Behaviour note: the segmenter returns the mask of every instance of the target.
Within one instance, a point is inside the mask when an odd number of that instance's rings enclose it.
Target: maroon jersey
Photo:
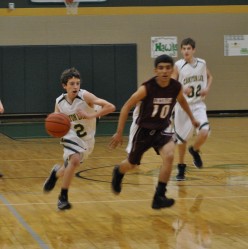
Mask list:
[[[156,77],[154,77],[149,80],[141,84],[146,87],[147,95],[141,102],[139,113],[136,123],[141,127],[154,130],[163,130],[169,126],[171,122],[170,120],[172,112],[176,102],[176,99],[180,91],[182,86],[177,80],[171,79],[169,85],[165,87],[160,87],[156,81]]]

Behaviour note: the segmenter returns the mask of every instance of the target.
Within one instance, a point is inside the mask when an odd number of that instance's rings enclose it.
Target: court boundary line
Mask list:
[[[82,204],[101,203],[107,203],[134,202],[144,202],[151,201],[151,199],[135,199],[123,200],[117,199],[119,200],[111,200],[91,201],[93,200],[87,201],[72,201],[71,204]],[[37,202],[31,203],[16,203],[12,204],[8,202],[7,203],[1,204],[0,205],[1,206],[5,206],[9,207],[14,206],[19,206],[38,205],[55,205],[58,203],[56,202],[41,202],[35,203]],[[219,196],[213,197],[209,196],[207,197],[205,196],[201,199],[220,199],[247,198],[248,196],[248,195],[244,196],[238,196],[234,195],[236,196]],[[185,198],[179,197],[177,197],[173,199],[180,200],[195,200],[195,197],[183,197]],[[1,194],[0,196],[0,200],[2,200],[2,198],[4,198]],[[14,211],[20,216],[15,209]],[[26,223],[23,219],[22,217],[21,219]]]
[[[8,201],[4,196],[0,194],[0,199],[3,203],[4,204],[0,204],[0,206],[6,206],[8,209],[12,214],[19,222],[31,236],[35,241],[39,244],[40,248],[45,249],[49,249],[49,247],[40,237],[28,224],[24,219],[17,211],[13,206],[16,206],[12,204],[8,202]]]

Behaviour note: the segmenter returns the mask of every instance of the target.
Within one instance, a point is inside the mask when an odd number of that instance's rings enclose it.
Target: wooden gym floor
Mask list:
[[[65,249],[197,249],[209,248],[216,249],[248,249],[248,242],[248,118],[210,118],[212,132],[207,142],[202,149],[202,156],[204,163],[204,168],[200,170],[192,166],[191,158],[187,153],[186,160],[188,164],[187,181],[183,182],[175,181],[177,157],[177,149],[175,155],[174,167],[168,189],[168,196],[176,199],[176,204],[171,208],[157,211],[150,208],[161,160],[152,150],[145,154],[142,165],[135,171],[125,176],[122,193],[118,196],[114,196],[110,190],[110,183],[113,166],[125,157],[126,138],[123,147],[110,152],[107,147],[110,137],[97,137],[95,149],[92,155],[78,170],[71,187],[69,194],[74,209],[67,211],[57,211],[57,199],[60,189],[60,180],[50,194],[43,194],[42,189],[43,183],[48,175],[53,164],[61,162],[62,150],[58,139],[48,138],[15,140],[0,134],[0,170],[4,175],[0,182],[0,249],[34,249],[38,248]]]

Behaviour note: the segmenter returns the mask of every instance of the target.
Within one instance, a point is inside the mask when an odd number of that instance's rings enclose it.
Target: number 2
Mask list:
[[[85,130],[85,129],[83,125],[81,124],[76,124],[75,126],[74,124],[74,129],[76,132],[77,136],[81,138],[82,137],[83,137],[87,135],[87,132],[83,130]]]

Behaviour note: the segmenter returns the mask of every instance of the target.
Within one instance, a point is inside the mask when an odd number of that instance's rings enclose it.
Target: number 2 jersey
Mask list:
[[[89,106],[84,99],[84,94],[87,90],[80,89],[76,98],[70,104],[66,99],[66,94],[62,94],[56,99],[56,103],[60,111],[61,112],[69,116],[71,123],[71,127],[68,133],[62,138],[60,143],[64,146],[64,160],[68,159],[72,154],[77,153],[81,154],[81,160],[86,159],[93,150],[95,141],[96,123],[96,118],[88,119],[82,119],[78,118],[77,113],[76,115],[78,109],[82,109],[88,113],[94,113],[96,109]]]
[[[182,86],[177,80],[171,79],[168,86],[164,87],[159,86],[156,81],[156,77],[155,76],[141,85],[145,86],[147,93],[146,97],[139,103],[139,107],[137,115],[136,124],[141,127],[153,130],[165,130],[171,123],[171,115],[176,102],[177,97],[180,91]]]
[[[207,68],[205,60],[199,58],[195,58],[195,63],[191,64],[187,62],[183,59],[178,60],[175,64],[176,68],[177,66],[179,76],[178,80],[183,86],[183,88],[187,88],[187,87],[191,88],[191,92],[188,96],[184,95],[186,99],[189,104],[194,103],[201,101],[202,101],[203,98],[199,95],[201,90],[206,88],[207,86]]]
[[[74,99],[72,103],[69,103],[66,99],[66,95],[68,94],[63,94],[59,96],[56,100],[56,103],[61,113],[67,114],[71,121],[71,129],[75,132],[77,136],[86,140],[94,138],[96,129],[96,120],[95,118],[91,119],[82,119],[78,118],[77,114],[76,114],[79,109],[81,109],[88,113],[93,113],[95,112],[94,108],[90,107],[85,101],[84,98],[84,94],[85,90],[81,89],[80,89],[76,98]]]

